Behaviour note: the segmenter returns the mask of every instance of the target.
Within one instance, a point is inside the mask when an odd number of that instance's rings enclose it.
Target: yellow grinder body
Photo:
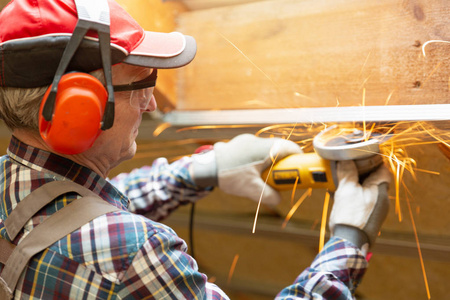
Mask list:
[[[334,161],[326,160],[322,158],[316,153],[304,153],[291,155],[275,163],[272,168],[267,169],[262,175],[263,180],[267,178],[267,184],[278,190],[291,190],[295,187],[296,189],[317,188],[322,188],[327,189],[332,192],[336,190],[335,182],[337,182],[336,178],[332,178],[336,174],[335,170],[336,164]]]
[[[368,174],[382,164],[382,156],[378,154],[380,153],[379,144],[391,136],[377,132],[366,132],[349,128],[344,128],[334,125],[324,130],[314,138],[313,143],[315,152],[309,153],[296,154],[286,157],[275,163],[272,167],[267,169],[262,175],[263,180],[267,178],[267,183],[272,187],[278,190],[286,190],[295,188],[299,189],[314,188],[324,188],[332,192],[336,190],[338,183],[336,169],[337,161],[350,160],[354,161],[361,180],[365,178]]]

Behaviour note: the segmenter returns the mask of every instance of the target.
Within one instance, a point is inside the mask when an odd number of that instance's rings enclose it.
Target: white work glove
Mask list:
[[[273,206],[278,204],[281,199],[281,195],[267,184],[264,188],[264,180],[261,176],[261,173],[272,165],[272,160],[276,158],[278,160],[292,154],[302,153],[301,148],[294,142],[278,138],[265,138],[257,137],[251,134],[243,134],[234,138],[228,142],[219,142],[214,145],[215,149],[203,154],[193,155],[192,175],[195,183],[200,187],[217,186],[226,193],[238,196],[250,198],[255,201],[259,201],[262,192],[262,203]]]
[[[338,188],[334,195],[334,202],[330,216],[329,225],[332,235],[344,238],[351,241],[360,248],[367,244],[365,247],[373,245],[383,223],[387,215],[389,209],[388,186],[391,179],[391,174],[384,164],[372,173],[360,184],[357,170],[354,161],[339,161],[337,165]]]

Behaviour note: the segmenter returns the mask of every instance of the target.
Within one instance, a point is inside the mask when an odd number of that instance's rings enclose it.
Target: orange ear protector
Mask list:
[[[94,3],[75,0],[78,13],[78,21],[61,58],[52,83],[48,89],[41,103],[39,115],[39,129],[41,136],[51,149],[58,153],[71,155],[83,152],[91,147],[102,130],[106,130],[112,127],[114,120],[114,89],[112,85],[112,73],[111,68],[109,8],[107,0],[99,0]],[[98,35],[100,55],[106,82],[106,89],[98,79],[86,73],[75,72],[64,74],[79,46],[89,30],[95,30]]]
[[[50,147],[57,152],[64,154],[77,154],[85,151],[91,147],[101,131],[101,124],[108,96],[106,90],[100,81],[89,74],[76,72],[78,73],[69,73],[62,76],[59,82],[51,121],[45,120],[42,113],[49,94],[51,90],[51,85],[45,95],[40,107],[39,120],[39,127],[41,136]]]

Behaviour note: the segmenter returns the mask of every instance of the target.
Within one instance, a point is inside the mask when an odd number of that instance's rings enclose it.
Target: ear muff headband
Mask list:
[[[63,77],[70,74],[63,75],[72,58],[85,36],[89,29],[98,32],[101,59],[106,83],[107,93],[102,85],[103,90],[106,94],[107,100],[104,105],[99,105],[102,107],[100,121],[94,124],[88,123],[98,131],[98,128],[105,130],[112,127],[114,119],[114,92],[112,84],[111,58],[110,47],[110,25],[109,8],[107,0],[98,0],[94,1],[86,0],[75,0],[78,16],[78,22],[66,47],[54,77],[53,82],[43,99],[40,111],[40,116],[47,122],[40,122],[40,133],[43,138],[53,150],[66,154],[76,154],[87,150],[93,144],[91,132],[95,129],[89,130],[85,130],[86,135],[74,133],[74,129],[79,127],[73,126],[74,122],[78,122],[84,119],[85,109],[98,107],[99,95],[92,98],[93,105],[86,105],[87,97],[77,97],[69,94],[80,90],[67,88],[67,84],[77,82],[69,79],[64,85],[64,97],[58,95]],[[75,137],[74,134],[77,136],[79,145],[90,145],[87,148],[79,147],[72,149],[64,144],[72,145]],[[77,103],[77,99],[84,99],[82,103]],[[54,122],[55,119],[60,120],[65,120],[65,122]],[[93,87],[90,83],[83,86],[86,87]],[[69,127],[63,127],[68,123],[73,124]],[[86,78],[83,77],[82,82],[87,83]],[[81,109],[76,106],[81,104],[84,108]],[[54,116],[62,111],[62,116]],[[63,105],[56,102],[62,99]],[[77,113],[81,113],[83,116],[78,117]],[[56,107],[64,107],[64,109],[56,109]],[[67,103],[66,99],[74,100]],[[57,149],[65,149],[64,152]],[[74,119],[68,120],[69,116]],[[58,133],[53,134],[52,130]],[[98,136],[96,133],[94,140]],[[84,96],[88,93],[84,92]],[[87,76],[94,77],[87,74]]]

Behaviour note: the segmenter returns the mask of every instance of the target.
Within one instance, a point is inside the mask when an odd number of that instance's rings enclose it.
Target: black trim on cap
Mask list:
[[[39,38],[24,39],[6,42],[0,45],[0,61],[3,65],[0,70],[0,86],[24,88],[32,88],[50,85],[52,82],[65,48],[71,36],[44,36]],[[66,70],[67,72],[74,71],[84,72],[88,73],[102,68],[102,61],[99,49],[99,42],[94,40],[84,39],[71,60]],[[127,54],[115,47],[110,47],[111,51],[111,65],[122,62]]]

